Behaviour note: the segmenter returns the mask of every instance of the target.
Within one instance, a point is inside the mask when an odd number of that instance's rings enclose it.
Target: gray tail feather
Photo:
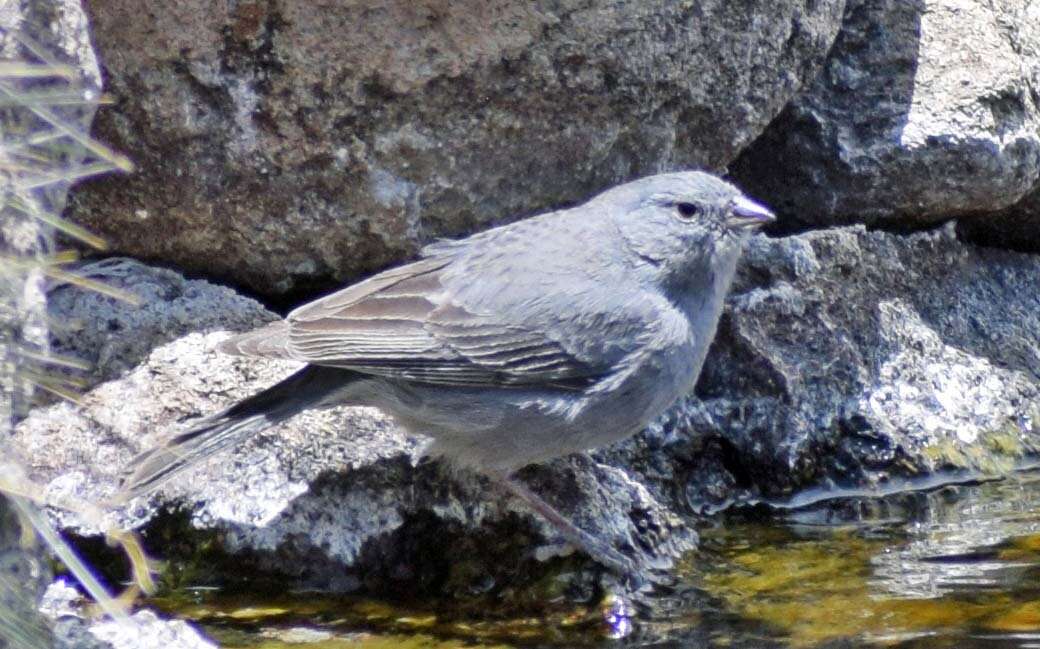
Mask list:
[[[144,452],[131,461],[135,471],[125,482],[115,501],[120,502],[151,492],[176,475],[202,462],[224,449],[237,445],[250,437],[307,409],[319,406],[322,401],[360,376],[350,370],[309,365],[279,383],[195,424],[192,428],[171,438],[160,446]]]

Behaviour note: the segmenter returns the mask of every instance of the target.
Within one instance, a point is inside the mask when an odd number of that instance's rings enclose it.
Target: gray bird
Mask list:
[[[636,433],[693,388],[712,340],[743,244],[751,231],[775,219],[772,213],[717,177],[700,171],[653,175],[603,192],[583,205],[541,215],[452,241],[425,246],[418,261],[397,267],[297,308],[283,321],[228,339],[220,349],[236,355],[299,360],[308,364],[289,378],[208,418],[138,458],[123,497],[141,495],[202,460],[304,410],[342,405],[374,406],[394,417],[406,430],[433,438],[425,453],[479,471],[505,486],[561,531],[565,538],[620,574],[632,575],[633,562],[571,523],[511,475],[522,466],[613,443]]]

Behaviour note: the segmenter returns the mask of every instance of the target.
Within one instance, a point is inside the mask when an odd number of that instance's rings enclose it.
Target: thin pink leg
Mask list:
[[[493,479],[522,501],[557,529],[567,541],[587,552],[592,558],[608,568],[621,578],[636,578],[638,574],[635,563],[616,550],[610,547],[583,530],[577,527],[536,494],[521,483],[507,475],[493,475]]]

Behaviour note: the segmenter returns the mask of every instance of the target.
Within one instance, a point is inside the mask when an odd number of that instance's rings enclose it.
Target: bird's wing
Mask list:
[[[254,357],[296,359],[290,345],[290,324],[288,320],[278,320],[260,328],[233,336],[221,342],[216,348],[221,352],[234,355]],[[293,312],[290,317],[305,310],[313,310],[317,313],[326,308],[326,305],[347,304],[359,301],[404,279],[442,268],[446,263],[446,259],[434,264],[425,259],[415,263],[390,269],[363,281],[307,304]]]
[[[452,293],[442,282],[442,271],[452,260],[434,257],[396,268],[292,311],[285,322],[232,338],[222,346],[226,351],[267,356],[284,356],[319,365],[350,368],[366,373],[436,384],[468,386],[516,386],[542,384],[579,388],[596,381],[611,370],[608,363],[599,363],[522,324],[502,321],[493,314],[478,313],[452,301]]]
[[[221,342],[217,348],[224,353],[241,356],[290,359],[292,358],[288,343],[289,326],[285,320],[278,320],[258,329],[235,335]]]

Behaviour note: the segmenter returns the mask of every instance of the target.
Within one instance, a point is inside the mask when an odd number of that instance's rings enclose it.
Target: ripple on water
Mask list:
[[[858,498],[787,512],[778,520],[763,522],[738,511],[702,533],[703,544],[689,577],[740,616],[767,624],[777,636],[793,646],[824,646],[842,640],[860,645],[909,647],[1040,646],[1040,471],[1018,473],[1004,480],[948,487],[925,492],[892,495],[881,499]]]
[[[800,508],[775,509],[763,506],[735,510],[710,519],[701,531],[702,545],[683,565],[680,585],[650,603],[633,633],[616,633],[610,620],[631,621],[616,601],[527,618],[495,616],[493,601],[483,610],[452,613],[450,606],[404,607],[362,599],[295,596],[268,598],[213,593],[165,601],[165,609],[196,621],[225,647],[301,648],[464,647],[619,646],[615,638],[625,634],[624,647],[848,647],[871,646],[916,649],[1040,647],[1040,471],[1028,471],[997,481],[951,486],[874,498],[863,495],[816,502]]]

